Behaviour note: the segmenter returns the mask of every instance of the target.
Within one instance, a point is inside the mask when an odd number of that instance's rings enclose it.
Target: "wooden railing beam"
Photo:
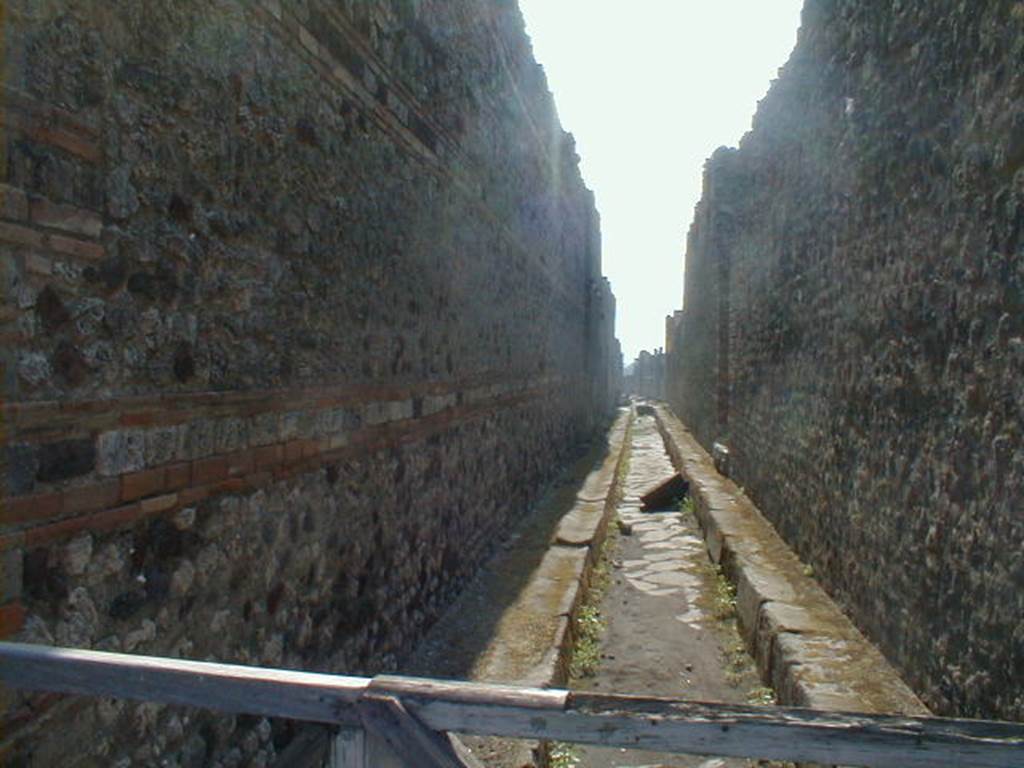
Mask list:
[[[15,687],[151,701],[360,727],[360,700],[393,699],[403,712],[427,730],[399,729],[412,742],[432,732],[543,739],[665,752],[887,768],[1004,768],[1024,765],[1024,724],[1014,723],[828,712],[778,707],[751,707],[616,695],[574,694],[564,691],[395,677],[361,678],[5,643],[0,643],[0,681]]]
[[[432,730],[407,711],[400,701],[392,696],[376,695],[371,693],[361,698],[356,707],[367,735],[372,735],[385,744],[391,753],[398,758],[398,764],[407,768],[482,768],[479,763],[457,752],[446,733]]]
[[[360,724],[352,705],[367,691],[370,679],[362,678],[167,658],[130,655],[12,643],[0,643],[0,681],[11,687],[95,696],[102,696],[200,707],[231,713],[241,713],[333,724]]]

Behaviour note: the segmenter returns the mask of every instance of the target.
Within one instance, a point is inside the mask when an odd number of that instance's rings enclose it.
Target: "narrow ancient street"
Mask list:
[[[767,768],[825,764],[871,768],[1024,767],[1024,0],[937,2],[810,0],[598,3],[587,0],[0,0],[0,371],[0,768]]]
[[[640,496],[675,472],[652,415],[638,415],[633,423],[628,467],[617,512],[625,535],[610,539],[606,554],[612,561],[612,579],[597,608],[605,629],[600,640],[600,656],[595,675],[573,681],[573,687],[588,690],[670,696],[694,700],[745,703],[753,699],[762,704],[771,693],[761,687],[756,672],[737,635],[730,592],[711,565],[698,524],[692,514],[676,509],[649,512],[641,510]],[[575,753],[581,767],[596,768],[631,766],[746,766],[744,760],[722,760],[583,746]]]

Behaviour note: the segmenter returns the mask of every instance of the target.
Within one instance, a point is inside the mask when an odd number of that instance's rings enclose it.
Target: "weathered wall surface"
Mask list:
[[[0,262],[3,272],[4,468],[0,636],[36,642],[336,671],[375,671],[393,666],[481,560],[494,534],[527,508],[545,480],[610,411],[613,298],[600,273],[599,220],[513,3],[437,0],[202,0],[14,0],[5,4]],[[152,765],[160,754],[180,765],[264,765],[288,742],[288,729],[159,708],[8,693],[0,760],[29,765]]]
[[[706,447],[716,438],[729,444],[734,475],[826,585],[939,712],[1024,719],[1024,453],[1021,449],[1024,348],[1024,3],[1003,0],[948,3],[915,3],[808,0],[798,46],[759,111],[739,150],[721,150],[710,161],[687,255],[684,311],[671,344],[671,402]]]
[[[666,356],[663,349],[657,348],[653,353],[642,349],[632,364],[629,375],[624,378],[624,389],[627,394],[649,399],[661,401],[665,399],[665,376]]]

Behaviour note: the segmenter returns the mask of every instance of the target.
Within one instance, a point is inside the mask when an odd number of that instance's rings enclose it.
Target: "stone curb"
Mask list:
[[[543,688],[561,686],[567,682],[571,655],[575,640],[573,631],[574,621],[616,507],[615,491],[618,472],[625,455],[625,440],[634,412],[630,409],[621,412],[607,433],[608,453],[601,466],[591,471],[581,485],[573,506],[561,519],[548,550],[522,591],[524,601],[544,606],[557,606],[558,618],[549,651],[527,671],[516,671],[514,658],[503,658],[500,649],[491,657],[495,659],[478,678]],[[541,756],[538,765],[546,765],[546,756],[538,741],[518,740],[516,750],[515,765],[534,765],[533,756]],[[504,645],[500,634],[493,640],[493,647],[499,649]]]
[[[588,551],[588,564],[593,565],[596,561],[596,555],[604,539],[608,523],[614,512],[614,497],[615,483],[624,455],[625,436],[632,421],[632,410],[622,414],[608,432],[608,455],[600,467],[590,472],[582,484],[573,507],[562,519],[556,530],[553,541],[556,546],[586,547]]]
[[[619,414],[608,433],[608,454],[601,467],[591,472],[582,485],[575,505],[562,519],[555,533],[552,550],[586,548],[586,556],[580,576],[570,588],[572,592],[571,609],[560,621],[557,639],[557,664],[549,676],[546,686],[563,685],[567,682],[570,658],[575,639],[573,632],[574,623],[584,592],[589,585],[590,575],[596,563],[607,533],[608,523],[614,515],[616,507],[616,479],[627,449],[625,439],[634,416],[633,409],[628,409]]]
[[[864,637],[812,577],[808,576],[802,563],[737,485],[717,472],[710,457],[669,408],[656,406],[657,423],[676,469],[690,482],[690,491],[710,555],[736,587],[737,611],[742,635],[752,651],[762,678],[774,688],[781,704],[827,710],[924,715],[931,714],[879,651]]]
[[[546,687],[565,684],[568,679],[569,660],[575,638],[572,633],[573,624],[585,592],[590,582],[590,577],[608,529],[608,523],[615,511],[615,478],[625,456],[626,435],[634,414],[631,409],[617,417],[608,432],[608,454],[601,466],[591,472],[584,481],[576,503],[563,517],[556,530],[553,543],[526,590],[532,589],[535,580],[544,579],[546,570],[550,568],[549,560],[566,556],[564,550],[587,550],[578,578],[567,583],[560,604],[568,608],[560,614],[554,647],[541,668],[530,675],[528,684]]]

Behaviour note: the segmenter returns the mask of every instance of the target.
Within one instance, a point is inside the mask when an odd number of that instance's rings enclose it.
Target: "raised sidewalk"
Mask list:
[[[742,634],[752,651],[763,679],[773,686],[781,704],[826,710],[923,715],[930,713],[879,651],[865,638],[814,579],[807,575],[801,562],[735,482],[717,473],[711,458],[668,407],[660,405],[655,408],[657,421],[676,469],[690,482],[690,493],[711,556],[737,588],[737,608]]]

